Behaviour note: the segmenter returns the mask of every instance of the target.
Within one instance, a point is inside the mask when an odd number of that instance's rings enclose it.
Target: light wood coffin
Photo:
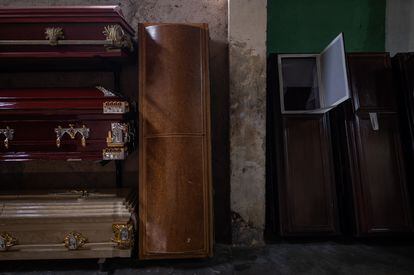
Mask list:
[[[139,41],[140,45],[139,58],[140,87],[139,94],[139,172],[140,221],[139,236],[139,255],[141,259],[182,258],[208,257],[212,252],[211,154],[210,135],[210,101],[208,59],[208,29],[206,24],[139,24]]]
[[[55,192],[31,195],[27,194],[13,195],[0,195],[0,260],[39,259],[93,258],[130,257],[134,239],[135,217],[134,211],[136,199],[134,193],[125,189],[120,190],[110,190],[95,192],[78,191],[62,192]]]

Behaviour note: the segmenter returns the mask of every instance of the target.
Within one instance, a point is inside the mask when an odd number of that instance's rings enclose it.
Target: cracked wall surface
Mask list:
[[[230,122],[231,128],[230,132],[231,186],[231,202],[233,229],[233,243],[245,245],[257,245],[263,243],[263,231],[265,219],[265,139],[266,93],[266,21],[267,15],[266,6],[267,0],[230,0],[229,5],[229,42],[230,88]]]

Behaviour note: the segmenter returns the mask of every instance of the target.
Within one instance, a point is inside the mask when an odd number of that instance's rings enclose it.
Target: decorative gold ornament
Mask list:
[[[129,106],[128,102],[124,101],[107,101],[103,103],[103,113],[106,114],[124,114],[129,112]]]
[[[111,240],[116,243],[119,248],[124,249],[128,249],[132,247],[134,240],[134,235],[133,226],[130,222],[126,224],[113,224],[112,227],[114,235],[114,238]]]
[[[71,232],[65,236],[64,241],[65,247],[69,249],[70,250],[76,250],[80,248],[86,243],[88,242],[88,239],[81,234],[77,232]]]
[[[110,41],[111,43],[112,44],[108,46],[109,49],[113,48],[117,49],[118,48],[126,48],[130,50],[131,51],[133,51],[133,46],[131,38],[126,34],[125,33],[121,26],[117,25],[109,25],[105,27],[103,33],[106,37],[106,41]]]
[[[125,148],[121,147],[110,147],[112,148],[107,148],[103,149],[103,160],[124,160],[127,156],[127,151]]]
[[[18,243],[17,239],[13,237],[10,233],[4,232],[0,234],[0,251],[6,251],[10,248]]]
[[[60,148],[61,142],[61,138],[66,134],[68,134],[71,139],[75,139],[75,138],[78,133],[81,137],[81,143],[82,147],[86,147],[86,139],[89,138],[90,129],[88,128],[84,125],[83,124],[81,128],[74,128],[74,124],[69,124],[69,128],[63,128],[59,125],[56,129],[55,127],[56,139],[56,144],[57,148]]]
[[[107,146],[110,147],[124,147],[128,143],[130,139],[129,134],[129,128],[128,124],[124,123],[111,123],[111,131],[108,131],[108,135],[106,140],[107,142]]]
[[[9,147],[9,141],[12,140],[13,140],[14,134],[14,129],[10,129],[8,126],[4,129],[0,129],[0,135],[3,135],[5,138],[3,142],[6,149],[10,148]]]
[[[63,29],[59,27],[53,27],[49,28],[46,28],[45,30],[46,40],[48,40],[50,45],[53,46],[57,46],[59,42],[60,39],[64,39],[64,36]]]

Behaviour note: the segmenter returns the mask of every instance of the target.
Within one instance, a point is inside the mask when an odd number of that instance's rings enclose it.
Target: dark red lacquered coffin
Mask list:
[[[49,159],[74,161],[85,160],[111,160],[124,159],[127,155],[131,132],[134,127],[128,122],[129,104],[125,99],[102,87],[93,88],[64,88],[30,89],[0,89],[0,161],[20,161],[38,159]]]
[[[116,6],[68,6],[66,7],[28,8],[14,8],[0,9],[0,58],[20,58],[24,57],[35,58],[74,58],[107,57],[127,57],[133,50],[134,31],[123,18],[120,8]]]

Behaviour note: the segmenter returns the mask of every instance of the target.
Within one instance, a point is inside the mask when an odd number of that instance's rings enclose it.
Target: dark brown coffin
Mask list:
[[[0,58],[73,58],[106,57],[128,57],[133,50],[133,43],[134,31],[123,18],[121,10],[116,6],[68,6],[62,7],[22,8],[8,8],[0,9]]]
[[[140,78],[139,101],[139,169],[140,173],[139,182],[140,219],[139,236],[139,254],[141,259],[180,258],[208,257],[212,252],[212,207],[210,115],[209,66],[208,44],[209,40],[207,24],[186,25],[182,24],[140,24],[139,29],[140,54],[139,65]]]
[[[356,235],[360,236],[379,235],[388,235],[412,232],[413,228],[410,205],[407,191],[407,187],[405,163],[402,151],[400,128],[397,101],[397,95],[394,87],[391,60],[388,53],[377,53],[373,54],[348,54],[348,67],[350,75],[353,98],[352,102],[353,107],[347,120],[346,136],[347,138],[353,197],[353,205],[356,228]]]
[[[38,159],[81,160],[123,159],[127,155],[129,136],[129,126],[126,121],[126,117],[129,107],[127,102],[122,98],[103,88],[58,88],[36,89],[0,89],[0,161],[18,161]],[[120,126],[126,129],[121,133],[122,142],[118,144],[114,140]],[[75,130],[73,138],[69,134]],[[82,136],[86,136],[83,143]]]

